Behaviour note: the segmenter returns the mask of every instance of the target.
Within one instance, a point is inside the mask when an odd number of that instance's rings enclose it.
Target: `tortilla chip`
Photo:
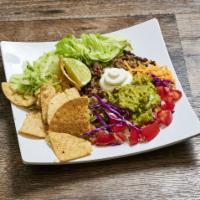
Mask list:
[[[36,96],[36,100],[35,105],[36,109],[41,109],[41,96],[39,92]]]
[[[62,71],[59,77],[59,81],[63,91],[66,89],[69,89],[71,84],[70,83],[67,79],[63,74]]]
[[[57,132],[65,132],[73,135],[80,136],[80,134],[81,134],[90,130],[89,110],[88,109],[88,98],[86,97],[80,97],[66,102],[57,110],[49,124],[49,130]]]
[[[45,127],[42,121],[42,117],[41,112],[37,111],[33,111],[29,113],[28,113],[26,118],[22,126],[19,131],[19,133],[33,136],[41,138],[45,138],[46,135],[45,131]]]
[[[83,157],[91,154],[92,148],[91,143],[88,141],[84,139],[76,137],[66,133],[62,133],[52,132],[50,130],[49,134],[49,137],[51,145],[58,159],[62,162],[71,160]]]
[[[66,89],[64,92],[60,93],[59,93],[53,97],[50,101],[48,106],[47,119],[48,124],[50,124],[50,122],[52,119],[54,115],[58,109],[60,107],[65,103],[70,100],[71,100],[80,96],[78,90],[75,88],[69,88],[71,89]]]
[[[56,92],[55,88],[52,86],[47,84],[43,84],[40,89],[41,105],[42,114],[42,118],[44,123],[47,123],[47,119],[48,105],[50,101],[53,97],[54,95],[55,97]]]
[[[32,96],[26,96],[26,97],[23,95],[19,94],[12,90],[12,88],[11,88],[9,83],[7,82],[2,82],[2,84],[1,84],[4,95],[14,104],[18,106],[26,107],[30,107],[31,106],[36,102],[36,98]]]

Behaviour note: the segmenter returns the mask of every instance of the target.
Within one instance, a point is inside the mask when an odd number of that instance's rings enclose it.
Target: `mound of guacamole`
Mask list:
[[[150,77],[146,75],[135,75],[131,84],[116,88],[113,92],[108,92],[108,100],[112,103],[119,106],[119,107],[127,109],[131,111],[132,111],[132,122],[137,125],[140,126],[147,123],[151,121],[153,121],[153,108],[160,104],[160,97],[156,92],[155,86],[153,85]]]

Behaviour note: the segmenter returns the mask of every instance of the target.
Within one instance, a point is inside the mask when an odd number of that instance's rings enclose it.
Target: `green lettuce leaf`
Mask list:
[[[82,34],[80,39],[78,39],[71,35],[66,36],[65,38],[59,41],[56,45],[56,53],[65,57],[68,57],[78,59],[85,63],[85,64],[90,65],[96,61],[105,62],[107,62],[111,60],[118,55],[124,51],[122,50],[129,48],[130,50],[131,46],[130,43],[126,40],[119,38],[111,36],[107,37],[100,34]]]
[[[15,91],[21,94],[26,95],[34,95],[38,93],[41,85],[43,83],[48,83],[53,85],[56,87],[60,84],[57,80],[57,76],[60,72],[59,65],[59,56],[54,53],[56,52],[49,52],[47,53],[46,53],[37,60],[32,64],[28,63],[27,64],[24,69],[23,74],[17,74],[13,75],[10,79],[11,88]]]

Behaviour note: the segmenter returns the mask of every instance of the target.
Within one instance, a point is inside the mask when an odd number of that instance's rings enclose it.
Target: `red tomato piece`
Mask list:
[[[176,105],[172,102],[168,102],[162,101],[161,104],[161,109],[164,110],[168,110],[173,111],[175,106]]]
[[[156,89],[158,93],[160,96],[161,97],[168,95],[168,93],[170,90],[170,88],[163,86],[156,86]]]
[[[115,114],[111,114],[111,113],[109,114],[113,117],[111,118],[110,116],[109,120],[109,124],[115,124],[120,122],[114,118],[116,118]]]
[[[139,141],[139,136],[138,132],[135,128],[131,128],[130,133],[129,141],[129,145],[134,145],[138,143]]]
[[[93,142],[95,145],[104,146],[117,144],[117,141],[115,137],[111,134],[109,134],[103,131],[99,131],[96,135],[96,137],[93,141]]]
[[[161,86],[157,86],[156,88],[159,95],[160,95],[161,99],[167,102],[171,102],[169,103],[176,101],[177,101],[181,98],[182,94],[181,91],[173,89],[171,89],[167,87]]]
[[[171,96],[172,97],[174,101],[178,101],[182,96],[182,95],[181,91],[173,89],[169,92],[169,96]]]
[[[125,124],[118,124],[114,126],[110,129],[114,132],[123,132],[125,130],[126,126]]]
[[[166,95],[162,97],[161,96],[161,100],[165,101],[167,103],[174,103],[174,101],[173,97],[169,96],[170,95]]]
[[[121,132],[114,132],[113,134],[115,138],[118,142],[120,144],[124,143],[126,139],[126,136]]]
[[[154,123],[149,124],[141,128],[141,133],[142,139],[143,137],[145,141],[149,141],[153,139],[158,134],[160,130],[158,123],[154,122]]]
[[[161,97],[166,95],[165,87],[163,86],[157,86],[156,89],[158,93]]]
[[[160,123],[166,126],[167,126],[172,122],[173,116],[171,111],[169,110],[162,110],[158,112],[157,115],[158,120],[159,118]]]
[[[118,122],[117,120],[110,118],[109,120],[109,124],[114,124]]]

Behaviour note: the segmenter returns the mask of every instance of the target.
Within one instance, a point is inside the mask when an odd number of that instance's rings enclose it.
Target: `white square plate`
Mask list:
[[[143,144],[138,144],[131,147],[127,144],[101,148],[97,147],[93,147],[92,155],[69,162],[67,163],[79,163],[90,162],[109,159],[137,154],[149,151],[174,144],[196,135],[200,132],[200,123],[189,103],[183,91],[174,69],[166,48],[158,22],[155,18],[141,24],[128,28],[114,32],[112,34],[126,38],[132,43],[136,55],[149,58],[156,61],[161,64],[166,64],[172,71],[177,82],[177,88],[182,91],[183,95],[181,99],[176,105],[173,122],[170,126],[161,130],[157,137],[150,142]],[[3,41],[1,44],[1,48],[4,66],[7,80],[8,80],[12,74],[21,73],[23,64],[26,61],[34,61],[45,52],[47,52],[54,49],[55,42],[40,42],[36,43],[24,42],[9,42]],[[43,139],[30,139],[17,134],[22,159],[25,164],[59,164],[59,163],[51,148],[47,144]],[[14,120],[17,132],[21,126],[24,120],[26,115],[25,111],[13,105],[12,106]]]

